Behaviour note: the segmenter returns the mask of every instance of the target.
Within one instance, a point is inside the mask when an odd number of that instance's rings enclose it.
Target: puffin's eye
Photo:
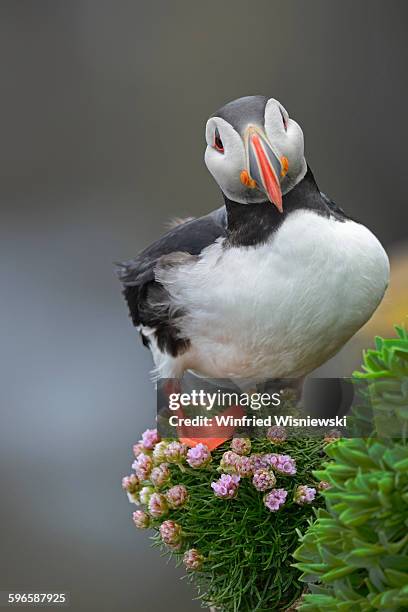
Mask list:
[[[218,129],[216,127],[215,131],[214,142],[214,148],[218,151],[222,153],[224,153],[224,147],[221,139],[219,133]]]

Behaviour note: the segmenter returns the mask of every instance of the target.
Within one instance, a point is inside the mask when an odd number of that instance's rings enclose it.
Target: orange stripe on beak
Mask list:
[[[281,213],[283,212],[282,199],[282,194],[278,177],[267,154],[258,134],[256,132],[251,134],[250,139],[250,143],[253,147],[264,189],[269,199],[277,208]]]

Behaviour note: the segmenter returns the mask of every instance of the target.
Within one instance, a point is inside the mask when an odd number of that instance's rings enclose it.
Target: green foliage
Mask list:
[[[376,337],[375,342],[375,349],[369,349],[363,353],[363,363],[362,368],[363,372],[355,372],[354,377],[358,379],[365,379],[371,382],[380,379],[393,379],[402,384],[400,391],[403,397],[407,398],[406,391],[406,386],[408,374],[408,332],[404,327],[396,326],[397,337],[386,339],[380,337]],[[391,394],[390,400],[399,402],[398,395]],[[384,388],[381,384],[379,391]],[[394,388],[398,391],[398,387]]]
[[[311,594],[306,595],[301,610],[307,612],[353,611],[358,612],[380,611],[393,612],[408,610],[408,447],[406,434],[396,440],[378,435],[369,439],[346,439],[331,443],[326,452],[333,461],[314,474],[318,478],[328,481],[332,487],[324,492],[327,510],[320,509],[305,534],[300,536],[301,543],[294,556],[297,561],[295,565],[302,573],[301,579],[309,585]],[[373,410],[377,434],[382,433],[381,428],[388,419],[398,420],[399,431],[406,429],[408,422],[408,335],[405,329],[397,328],[398,337],[385,340],[377,337],[375,350],[367,351],[364,355],[363,373],[355,373],[355,379],[368,381],[368,391]]]
[[[252,453],[266,453],[275,452],[288,454],[296,461],[297,473],[292,476],[277,475],[277,486],[288,490],[287,501],[278,512],[270,512],[263,503],[263,494],[255,489],[250,478],[241,478],[237,498],[228,500],[216,498],[209,484],[220,477],[218,467],[222,454],[229,449],[229,441],[212,452],[213,460],[207,468],[193,469],[186,465],[171,465],[171,482],[167,485],[183,484],[189,492],[189,503],[181,509],[173,510],[163,518],[173,520],[181,525],[184,534],[182,548],[172,552],[162,544],[158,531],[154,539],[156,544],[175,557],[181,563],[183,552],[190,548],[198,549],[205,560],[200,572],[189,572],[188,577],[198,588],[200,598],[205,606],[214,606],[224,612],[265,612],[271,610],[285,610],[302,594],[303,586],[299,581],[300,572],[292,566],[292,555],[298,543],[297,530],[305,531],[313,510],[311,505],[301,506],[293,502],[293,494],[298,484],[304,484],[317,487],[311,471],[321,466],[324,444],[322,440],[299,440],[291,439],[278,447],[265,440],[252,440]],[[159,529],[161,519],[153,522],[153,527]],[[322,497],[317,495],[316,505],[322,504]]]
[[[319,586],[311,587],[312,595],[307,595],[301,610],[310,611],[354,610],[363,612],[372,610],[391,611],[408,609],[408,447],[403,444],[388,445],[374,440],[351,439],[334,442],[326,451],[334,461],[316,474],[317,478],[324,478],[332,485],[324,494],[327,504],[327,510],[320,510],[315,521],[301,539],[301,545],[294,556],[297,561],[296,567],[303,572],[302,580],[309,583],[320,582]]]

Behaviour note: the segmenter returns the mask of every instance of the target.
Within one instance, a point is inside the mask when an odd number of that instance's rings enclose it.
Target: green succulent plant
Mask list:
[[[397,337],[388,339],[376,338],[376,348],[364,353],[363,371],[354,373],[355,381],[365,380],[374,418],[372,435],[367,439],[344,439],[332,443],[326,450],[331,460],[324,468],[315,472],[315,476],[330,483],[330,488],[323,492],[327,509],[319,509],[304,535],[299,533],[300,545],[294,554],[296,560],[295,567],[302,572],[301,580],[308,584],[310,593],[306,595],[300,609],[304,612],[323,612],[342,611],[369,612],[379,610],[383,612],[396,612],[408,610],[408,446],[406,433],[408,422],[408,333],[403,327],[396,327]],[[382,428],[391,420],[399,429],[399,438],[384,435]]]

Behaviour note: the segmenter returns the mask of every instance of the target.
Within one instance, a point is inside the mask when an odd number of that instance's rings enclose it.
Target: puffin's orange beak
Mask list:
[[[273,203],[281,213],[283,212],[282,199],[282,195],[279,177],[284,176],[287,170],[287,162],[286,158],[279,159],[272,149],[266,137],[255,128],[250,127],[248,131],[247,140],[247,146],[248,162],[250,178],[256,182],[256,187],[264,191],[271,203]]]

